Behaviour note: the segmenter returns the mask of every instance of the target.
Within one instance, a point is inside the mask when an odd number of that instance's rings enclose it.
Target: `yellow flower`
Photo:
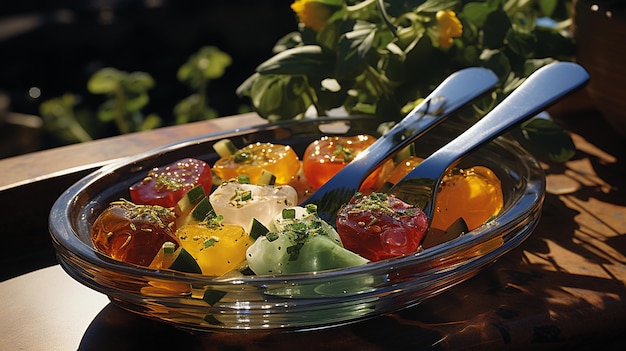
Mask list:
[[[440,47],[445,48],[450,47],[453,43],[453,38],[461,36],[463,29],[462,25],[460,21],[456,16],[455,12],[451,10],[441,10],[436,13],[436,17],[438,24],[438,43]]]
[[[305,26],[317,31],[322,29],[334,11],[335,10],[324,3],[313,0],[296,0],[291,5],[292,10],[297,14],[299,21],[305,25]]]

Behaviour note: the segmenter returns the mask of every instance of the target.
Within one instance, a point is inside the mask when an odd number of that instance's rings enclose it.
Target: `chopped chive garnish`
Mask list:
[[[251,199],[252,197],[252,192],[251,190],[247,190],[249,191],[242,192],[241,197],[241,201],[246,201]]]
[[[311,214],[316,213],[317,213],[317,205],[312,203],[310,203],[305,206],[307,213]]]
[[[207,248],[212,246],[218,241],[214,238],[209,238],[211,239],[207,239],[204,243],[204,248]]]
[[[296,210],[293,208],[286,208],[282,210],[282,218],[285,219],[295,219]]]
[[[242,174],[237,177],[237,182],[240,184],[250,184],[250,177],[246,174]]]
[[[252,153],[242,150],[238,150],[234,155],[234,162],[237,163],[245,163],[251,161],[254,157]]]

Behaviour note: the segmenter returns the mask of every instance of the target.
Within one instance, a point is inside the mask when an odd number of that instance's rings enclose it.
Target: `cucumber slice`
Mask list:
[[[260,185],[274,185],[276,181],[276,176],[271,172],[267,170],[263,169],[259,177],[257,184]]]
[[[155,257],[150,265],[150,267],[158,269],[168,269],[175,270],[180,272],[195,273],[201,274],[202,272],[200,267],[195,258],[186,250],[182,246],[176,249],[176,245],[172,242],[165,242]]]
[[[174,211],[177,217],[186,216],[202,199],[206,197],[206,194],[202,185],[197,185],[188,191],[178,202],[175,206]]]
[[[266,235],[269,231],[269,230],[265,225],[255,218],[253,218],[252,221],[249,232],[250,237],[255,240],[260,237]]]
[[[221,157],[226,157],[232,155],[236,153],[238,149],[237,148],[232,142],[230,139],[222,139],[214,144],[213,147],[217,154]]]
[[[181,217],[176,221],[177,227],[178,229],[184,225],[202,222],[208,219],[214,218],[216,215],[215,211],[209,200],[209,198],[205,196],[198,203],[190,212],[187,216]]]
[[[172,242],[168,242],[170,241],[164,243],[155,256],[150,264],[150,267],[158,269],[163,269],[167,268],[171,265],[175,258],[175,253],[176,245]]]
[[[162,262],[162,267],[170,267],[174,261],[176,257],[175,253],[176,251],[176,247],[174,243],[172,242],[165,242],[162,246],[163,255]]]
[[[188,273],[195,273],[200,274],[202,273],[201,269],[196,260],[189,252],[182,247],[177,250],[178,252],[177,256],[169,267],[169,269]]]

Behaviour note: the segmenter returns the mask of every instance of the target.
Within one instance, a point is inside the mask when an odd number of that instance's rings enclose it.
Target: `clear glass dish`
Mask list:
[[[212,163],[218,158],[211,148],[214,142],[227,137],[239,145],[260,141],[292,145],[301,154],[308,143],[323,135],[331,135],[329,126],[346,125],[340,133],[355,134],[375,130],[368,118],[341,119],[320,119],[258,126],[195,138],[138,155],[101,168],[77,182],[63,193],[52,207],[49,220],[50,233],[61,265],[68,274],[81,283],[108,296],[113,303],[127,310],[191,331],[277,332],[325,328],[358,321],[413,306],[471,277],[525,240],[533,231],[539,219],[545,191],[544,173],[536,160],[516,143],[501,137],[468,156],[459,166],[485,165],[495,171],[502,181],[505,205],[495,220],[458,238],[409,256],[376,262],[352,268],[306,274],[271,276],[245,276],[240,274],[212,277],[151,269],[114,260],[96,251],[91,245],[90,226],[98,215],[111,201],[128,196],[128,187],[143,177],[147,170],[186,157],[195,157]],[[417,149],[427,155],[453,137],[461,129],[449,127],[445,124],[421,138]]]

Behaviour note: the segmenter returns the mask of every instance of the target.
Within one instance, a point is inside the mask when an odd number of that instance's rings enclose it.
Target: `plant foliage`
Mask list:
[[[291,6],[301,20],[297,30],[279,39],[274,48],[275,55],[259,65],[256,70],[237,90],[238,95],[249,98],[257,113],[271,121],[302,118],[311,114],[326,115],[331,110],[342,107],[348,115],[366,114],[375,116],[382,124],[398,121],[450,74],[465,67],[477,66],[492,69],[501,80],[490,100],[475,105],[473,118],[479,118],[519,85],[532,71],[557,60],[571,60],[574,53],[574,42],[567,29],[570,22],[567,0],[496,0],[474,1],[450,0],[367,0],[361,1],[339,0],[296,0]],[[551,121],[545,120],[539,123],[528,123],[522,128],[532,126],[532,131],[516,133],[524,144],[533,144],[538,138],[547,147],[536,151],[540,156],[562,159],[573,156],[573,146],[566,133]]]

